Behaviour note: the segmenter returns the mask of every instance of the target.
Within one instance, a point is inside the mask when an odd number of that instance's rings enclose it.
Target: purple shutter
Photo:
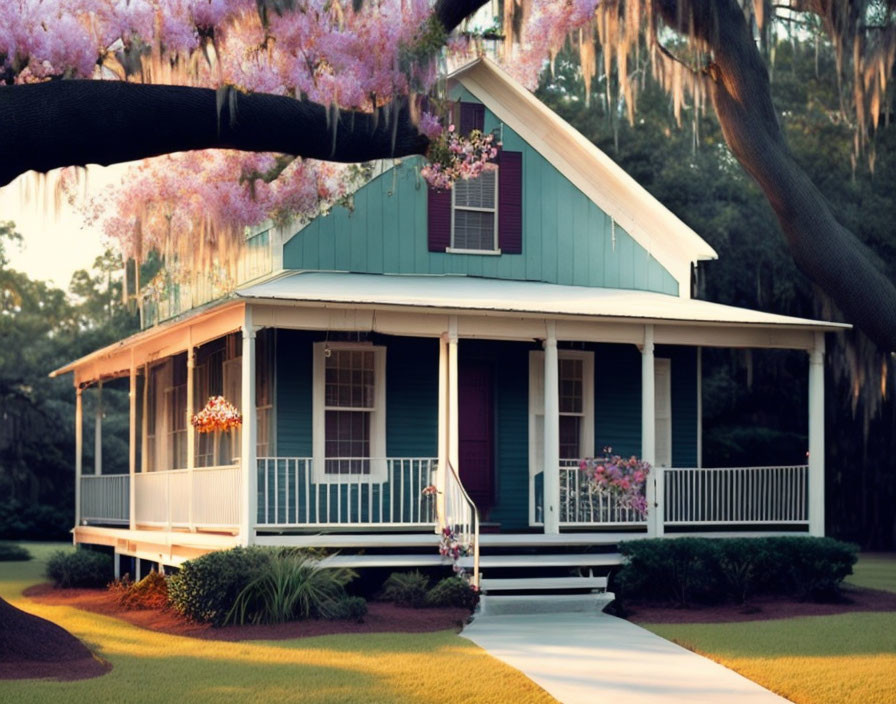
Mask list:
[[[451,245],[451,214],[452,194],[450,190],[437,190],[428,186],[428,250],[435,252],[443,252]]]
[[[460,105],[460,134],[467,135],[474,129],[479,130],[480,132],[484,130],[484,105],[477,103],[472,103],[462,102]]]
[[[499,248],[503,254],[520,254],[522,250],[522,156],[521,152],[501,150],[497,158],[499,166],[498,181],[498,230]]]

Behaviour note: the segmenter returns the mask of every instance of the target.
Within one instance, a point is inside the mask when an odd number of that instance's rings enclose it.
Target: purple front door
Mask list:
[[[493,371],[489,363],[472,361],[460,364],[458,383],[459,407],[459,474],[465,488],[482,513],[486,515],[495,502],[494,453]]]

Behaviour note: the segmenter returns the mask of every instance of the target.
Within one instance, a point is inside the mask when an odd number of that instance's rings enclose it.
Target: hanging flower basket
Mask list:
[[[200,433],[212,433],[218,431],[226,432],[230,430],[240,428],[242,423],[242,417],[235,407],[222,396],[214,396],[209,398],[205,407],[191,418],[191,424]]]

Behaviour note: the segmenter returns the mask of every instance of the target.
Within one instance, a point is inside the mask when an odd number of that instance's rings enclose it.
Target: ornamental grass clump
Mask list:
[[[349,569],[322,567],[314,556],[302,553],[281,553],[275,555],[257,572],[252,580],[240,591],[225,618],[225,623],[244,624],[271,624],[311,618],[332,618],[336,612],[338,603],[345,598],[345,585],[355,577],[355,573]],[[356,614],[359,608],[355,605],[344,609],[349,615]]]
[[[110,583],[108,587],[110,592],[116,595],[119,605],[127,610],[164,609],[168,604],[168,582],[165,576],[153,569],[147,576],[135,583],[126,574],[124,578]]]
[[[408,572],[395,572],[391,574],[383,585],[382,598],[387,601],[391,601],[399,606],[415,608],[419,608],[425,605],[430,580],[418,570]]]

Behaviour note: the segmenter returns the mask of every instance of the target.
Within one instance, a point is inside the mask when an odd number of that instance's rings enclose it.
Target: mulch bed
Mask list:
[[[848,585],[842,588],[842,601],[832,603],[800,602],[784,598],[757,598],[749,601],[747,605],[724,604],[720,605],[697,605],[690,608],[676,608],[663,605],[640,602],[626,602],[626,618],[636,623],[657,624],[741,622],[763,620],[783,619],[806,616],[818,616],[860,612],[881,612],[896,611],[896,593],[881,591]]]
[[[63,628],[44,619],[24,612],[0,599],[0,679],[51,678],[62,680],[76,680],[99,676],[108,671],[111,667],[97,658],[76,638]]]
[[[453,629],[459,631],[469,616],[469,610],[461,608],[413,609],[398,607],[390,603],[370,602],[364,622],[311,620],[272,625],[229,626],[218,628],[189,621],[170,610],[127,610],[118,605],[115,595],[103,589],[54,589],[49,583],[29,587],[23,594],[38,603],[70,606],[121,619],[136,626],[164,633],[202,639],[226,641],[261,640],[278,640],[338,634],[381,633],[387,632],[416,633]]]

